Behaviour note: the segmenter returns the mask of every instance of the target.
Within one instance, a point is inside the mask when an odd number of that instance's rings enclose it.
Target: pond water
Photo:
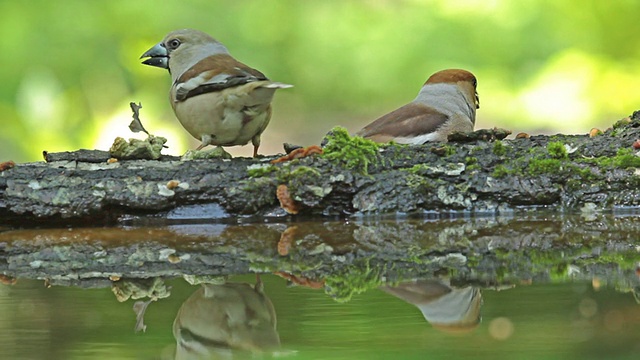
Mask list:
[[[268,344],[280,356],[308,359],[399,358],[429,358],[440,359],[472,357],[489,359],[504,358],[621,358],[636,359],[640,350],[640,306],[632,295],[621,293],[609,288],[596,288],[588,282],[518,286],[500,291],[481,290],[480,322],[474,326],[448,328],[430,324],[416,306],[380,290],[373,290],[356,296],[348,303],[338,303],[320,291],[301,287],[287,287],[283,279],[270,275],[263,275],[264,293],[271,300],[277,319],[276,330],[279,341]],[[133,301],[119,303],[109,289],[83,289],[72,287],[45,287],[42,281],[19,281],[17,285],[0,287],[0,344],[4,359],[44,358],[53,359],[172,359],[176,348],[172,325],[181,307],[201,286],[192,286],[180,279],[170,281],[172,296],[150,303],[144,317],[146,331],[135,333],[136,316],[132,308]],[[233,276],[229,281],[255,283],[255,276]],[[211,329],[202,328],[203,337],[216,332],[214,328],[221,324],[211,324]],[[239,341],[250,347],[250,336]],[[221,346],[220,353],[225,354],[228,348]],[[265,331],[264,338],[275,339]],[[208,313],[204,311],[199,315],[206,319]]]
[[[285,224],[179,225],[179,236],[194,236],[173,241],[165,238],[176,225],[155,228],[131,226],[127,228],[11,230],[0,232],[2,281],[0,288],[0,346],[2,359],[187,359],[242,358],[349,359],[448,359],[469,358],[492,359],[553,359],[584,358],[636,359],[640,353],[640,281],[629,254],[640,250],[631,238],[638,235],[636,217],[604,215],[593,218],[500,219],[435,221],[336,222]],[[338,285],[333,273],[353,273],[358,268],[377,275],[366,283],[343,281],[340,287],[359,286],[343,298],[327,288]],[[215,254],[232,254],[245,263],[206,263]],[[130,265],[142,257],[138,251],[149,248],[158,253],[157,258]],[[287,235],[294,239],[290,254],[275,251]],[[454,238],[447,253],[429,237]],[[269,245],[247,257],[247,247],[258,241]],[[467,262],[432,262],[446,254]],[[237,248],[230,246],[227,235],[241,237]],[[479,260],[470,260],[479,247],[487,248]],[[121,264],[104,254],[126,254]],[[385,251],[372,234],[384,234]],[[593,242],[586,257],[585,232]],[[91,255],[88,264],[80,262],[83,251]],[[55,262],[72,264],[61,273]],[[396,249],[412,248],[404,259]],[[291,227],[308,229],[291,236]],[[201,259],[204,267],[187,265]],[[407,228],[418,240],[407,239]],[[129,235],[133,243],[123,247]],[[463,236],[469,244],[459,245]],[[602,244],[592,238],[606,239]]]

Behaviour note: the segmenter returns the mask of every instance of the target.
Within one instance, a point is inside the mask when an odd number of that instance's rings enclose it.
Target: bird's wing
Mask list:
[[[221,91],[225,89],[242,85],[252,82],[268,80],[266,76],[259,71],[249,67],[239,62],[227,54],[210,56],[200,61],[186,71],[176,80],[175,85],[176,89],[175,96],[175,101],[183,101],[191,97],[206,93]]]
[[[415,103],[410,103],[395,110],[377,119],[355,134],[379,142],[386,142],[398,138],[409,138],[434,132],[448,120],[450,117],[429,107]]]

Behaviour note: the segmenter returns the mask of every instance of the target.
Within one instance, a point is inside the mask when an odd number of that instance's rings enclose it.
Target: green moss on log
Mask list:
[[[350,136],[347,130],[342,127],[334,127],[326,137],[327,142],[323,149],[323,153],[321,157],[345,167],[351,169],[358,171],[364,174],[368,174],[368,166],[378,164],[380,160],[379,151],[381,146],[370,140],[357,136]]]

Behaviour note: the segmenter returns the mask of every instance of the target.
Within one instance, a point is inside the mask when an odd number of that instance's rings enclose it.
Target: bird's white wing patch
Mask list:
[[[424,143],[438,140],[438,134],[434,132],[420,135],[413,137],[397,137],[393,139],[396,143],[400,144],[419,145]]]
[[[182,83],[176,84],[176,101],[178,101],[185,98],[189,92],[205,84],[222,84],[226,82],[230,76],[229,74],[221,73],[209,78],[207,73],[205,72]]]

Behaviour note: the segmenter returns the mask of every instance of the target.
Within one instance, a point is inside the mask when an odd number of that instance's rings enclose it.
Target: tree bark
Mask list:
[[[323,154],[271,165],[274,156],[251,159],[181,161],[174,157],[163,156],[158,160],[122,160],[107,163],[109,156],[106,152],[84,151],[61,154],[47,154],[48,162],[24,163],[0,172],[0,217],[7,222],[30,224],[43,220],[66,223],[90,221],[94,224],[108,223],[129,218],[204,219],[221,219],[239,216],[274,217],[288,216],[276,196],[279,186],[286,210],[301,215],[342,216],[354,214],[379,214],[505,213],[540,207],[566,211],[581,209],[586,212],[639,206],[640,202],[640,159],[635,153],[634,142],[640,138],[640,111],[599,135],[573,135],[535,136],[506,140],[496,140],[494,135],[500,131],[480,131],[467,136],[458,136],[448,143],[417,146],[388,145],[378,148],[358,138],[349,138],[340,130],[327,136]]]

